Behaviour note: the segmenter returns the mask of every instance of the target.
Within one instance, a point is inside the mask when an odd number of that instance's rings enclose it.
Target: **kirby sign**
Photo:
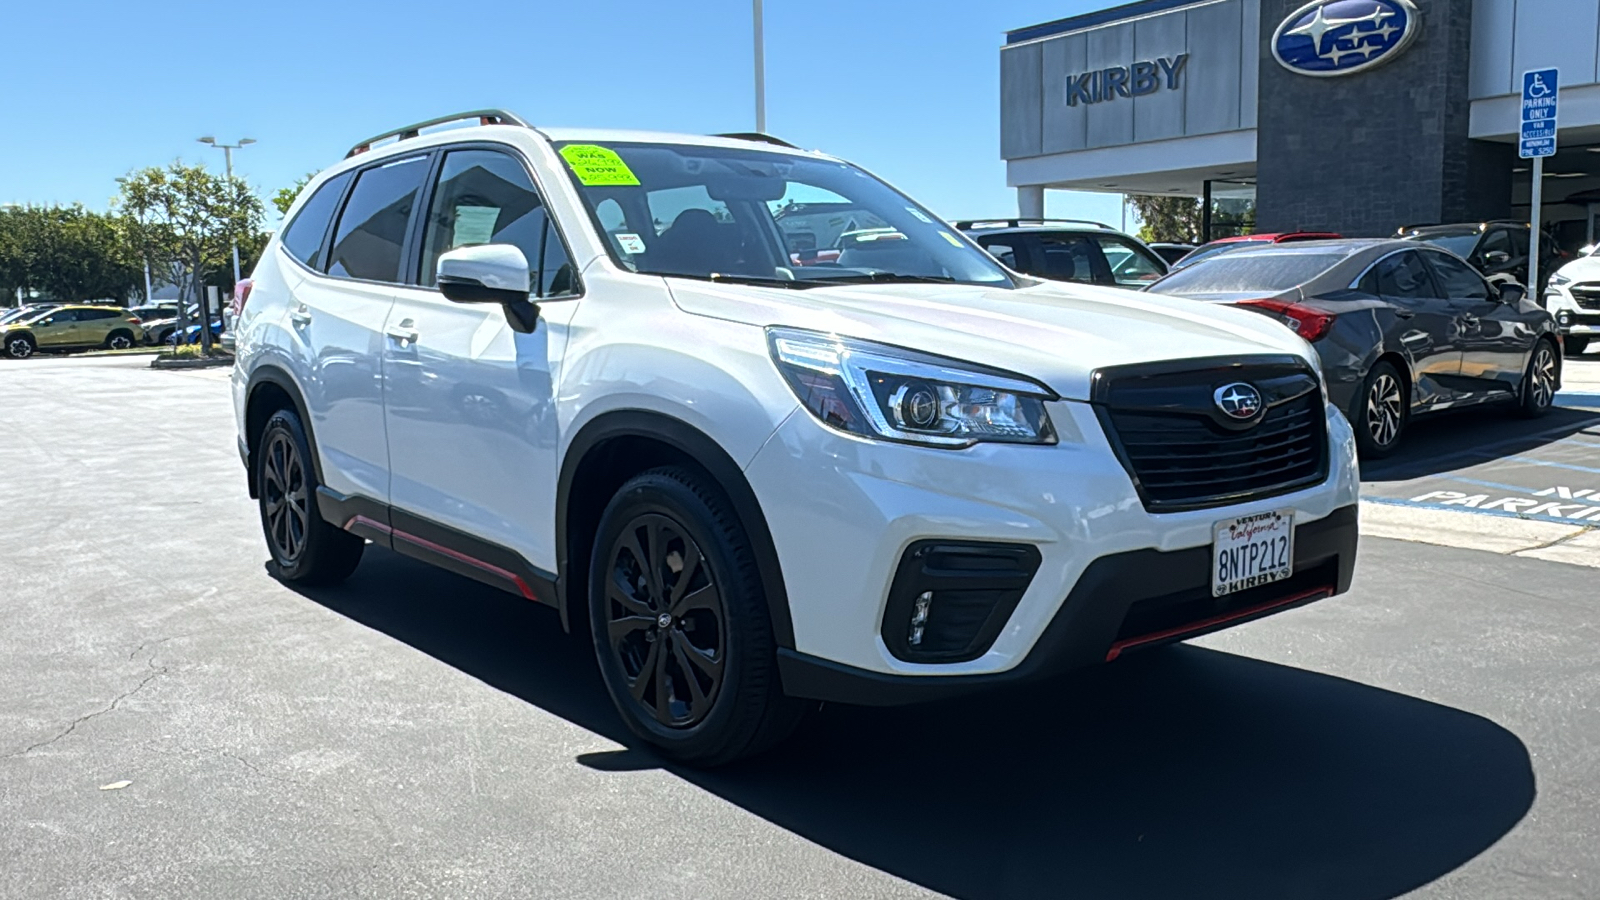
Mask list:
[[[1314,0],[1288,16],[1276,29],[1271,46],[1274,57],[1287,69],[1303,75],[1322,77],[1348,75],[1375,67],[1400,54],[1415,38],[1420,28],[1419,10],[1410,0]]]

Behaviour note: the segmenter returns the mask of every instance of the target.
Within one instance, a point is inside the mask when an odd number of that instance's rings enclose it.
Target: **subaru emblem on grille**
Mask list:
[[[1262,399],[1258,390],[1250,384],[1239,382],[1219,387],[1214,393],[1214,402],[1228,416],[1237,420],[1248,420],[1254,418],[1262,409]]]

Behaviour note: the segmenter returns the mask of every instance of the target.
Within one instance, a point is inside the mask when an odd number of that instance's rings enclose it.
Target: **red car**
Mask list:
[[[1273,244],[1300,241],[1342,238],[1340,234],[1328,232],[1318,232],[1298,231],[1278,233],[1259,233],[1221,238],[1209,242],[1197,248],[1172,265],[1173,270],[1185,267],[1203,259],[1244,246],[1259,244]]]

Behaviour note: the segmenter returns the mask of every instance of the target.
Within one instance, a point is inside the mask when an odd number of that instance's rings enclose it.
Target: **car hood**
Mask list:
[[[1088,400],[1094,371],[1104,367],[1162,360],[1255,354],[1293,354],[1316,366],[1312,348],[1281,323],[1248,310],[1126,290],[1047,282],[1016,289],[961,285],[915,284],[851,285],[794,290],[668,279],[677,306],[689,313],[755,325],[803,328],[895,345],[1012,371],[1044,382],[1065,399]]]
[[[1575,259],[1556,269],[1554,273],[1564,275],[1575,281],[1600,280],[1600,257],[1589,256]]]

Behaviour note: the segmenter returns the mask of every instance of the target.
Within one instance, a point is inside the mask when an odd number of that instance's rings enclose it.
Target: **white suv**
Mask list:
[[[1547,280],[1544,306],[1556,319],[1567,354],[1575,356],[1583,353],[1593,341],[1600,339],[1600,256],[1592,248],[1588,254],[1582,255],[1560,267]]]
[[[757,752],[784,737],[814,701],[896,704],[1048,675],[1237,623],[1345,591],[1356,559],[1357,468],[1349,426],[1325,400],[1313,350],[1283,326],[1246,310],[1123,291],[1037,281],[1010,271],[924,208],[857,166],[757,135],[709,137],[531,128],[502,110],[464,114],[481,126],[421,133],[427,122],[364,142],[308,186],[263,255],[238,322],[233,388],[242,451],[277,576],[288,583],[333,583],[351,574],[369,541],[557,608],[566,627],[591,635],[606,685],[629,728],[672,758],[710,766]],[[792,262],[806,240],[780,227],[780,212],[792,204],[828,203],[854,233],[876,230],[827,261]]]

